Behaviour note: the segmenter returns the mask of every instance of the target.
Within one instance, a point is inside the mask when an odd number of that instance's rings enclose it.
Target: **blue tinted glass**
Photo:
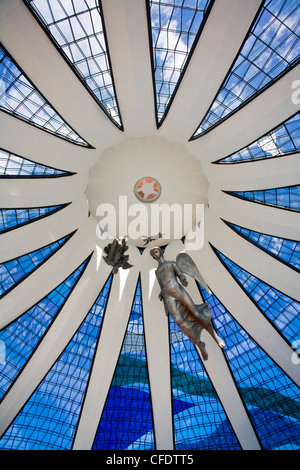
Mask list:
[[[111,282],[112,276],[110,276],[100,295],[69,343],[58,359],[0,440],[0,449],[29,450],[70,450],[72,445],[89,377],[98,340]]]
[[[79,1],[67,1],[53,0],[45,2],[44,0],[25,0],[32,10],[38,17],[46,28],[52,39],[56,43],[67,60],[72,66],[77,74],[87,87],[90,92],[103,107],[106,112],[117,125],[121,128],[121,121],[115,93],[104,31],[101,9],[97,0]]]
[[[203,450],[235,450],[240,449],[240,446],[229,421],[220,402],[211,382],[208,378],[207,374],[193,344],[180,330],[171,317],[170,318],[171,368],[171,373],[173,400],[175,450],[188,450],[192,449]]]
[[[294,211],[300,211],[300,185],[296,186],[278,188],[262,190],[225,192],[231,195],[243,199],[262,204],[266,205],[273,206],[284,209],[288,209]]]
[[[57,241],[42,248],[21,256],[15,259],[7,261],[7,262],[0,264],[0,298],[13,288],[42,263],[45,261],[63,245],[71,236],[66,236]]]
[[[296,152],[300,150],[300,113],[297,113],[296,115],[289,119],[279,126],[274,129],[270,132],[248,146],[229,156],[218,161],[218,163],[233,163],[277,157]]]
[[[300,5],[298,0],[265,0],[257,18],[239,54],[208,112],[195,133],[193,137],[197,137],[215,126],[242,106],[244,102],[252,98],[261,90],[283,72],[299,58],[300,54],[299,20],[300,14]]]
[[[233,317],[214,294],[209,294],[199,285],[204,301],[208,303],[213,313],[213,322],[218,334],[226,343],[224,350],[225,355],[242,398],[248,411],[252,424],[255,429],[263,449],[268,450],[285,449],[293,450],[300,449],[300,390],[268,355],[264,352]]]
[[[154,68],[156,97],[157,117],[159,123],[166,113],[168,106],[178,84],[188,60],[191,50],[210,5],[212,2],[209,0],[197,1],[183,0],[179,2],[173,2],[161,0],[149,0],[152,41]]]
[[[12,323],[10,324],[0,332],[0,340],[6,345],[6,351],[5,364],[1,367],[0,386],[0,398],[4,394],[20,372],[44,335],[46,331],[68,298],[79,279],[88,261],[86,261],[75,271],[68,278],[49,294],[41,300],[33,307]]]
[[[53,213],[65,207],[65,205],[61,205],[59,206],[55,206],[39,208],[21,209],[0,209],[0,232],[2,232],[16,228],[21,226],[29,222],[37,220]]]
[[[46,101],[25,76],[18,67],[11,57],[7,54],[2,46],[0,46],[0,107],[7,112],[51,133],[81,145],[89,145],[83,141],[55,111]]]
[[[300,242],[295,241],[265,234],[261,233],[238,226],[233,224],[227,223],[228,226],[257,246],[275,257],[279,260],[287,264],[292,268],[300,272]]]
[[[0,176],[14,177],[35,176],[41,177],[66,175],[70,173],[43,165],[39,164],[6,151],[4,149],[0,149]]]
[[[300,324],[300,303],[284,294],[266,283],[257,278],[230,260],[217,250],[215,251],[224,264],[228,269],[230,273],[248,295],[255,304],[277,328],[285,337],[291,343],[299,338]]]
[[[109,391],[93,445],[93,450],[120,450],[124,449],[133,450],[147,450],[154,449],[154,441],[152,415],[145,346],[142,305],[140,281],[137,287],[126,333],[121,351],[114,375],[111,387]]]

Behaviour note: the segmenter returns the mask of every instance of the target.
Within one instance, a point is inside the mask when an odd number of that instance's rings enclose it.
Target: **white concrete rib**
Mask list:
[[[18,208],[41,207],[63,204],[72,202],[84,194],[88,183],[88,172],[58,178],[25,178],[3,179],[1,182],[0,191],[1,207],[6,208]]]
[[[154,134],[156,128],[152,76],[146,8],[145,2],[138,0],[102,0],[103,12],[115,83],[125,131],[127,136],[141,137]]]

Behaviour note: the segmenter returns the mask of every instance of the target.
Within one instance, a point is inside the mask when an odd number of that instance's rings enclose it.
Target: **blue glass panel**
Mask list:
[[[98,342],[104,313],[110,288],[112,276],[110,276],[100,295],[71,340],[58,359],[0,440],[0,449],[27,450],[70,450],[72,445],[93,361],[94,355]]]
[[[65,205],[58,205],[60,206],[55,206],[39,208],[19,209],[0,209],[0,232],[7,231],[21,226],[30,222],[35,221],[46,216],[50,215],[55,212],[56,212],[65,207]]]
[[[265,0],[255,21],[230,71],[205,117],[192,138],[198,137],[203,133],[215,126],[255,96],[289,67],[295,63],[300,55],[300,39],[299,35],[300,29],[299,25],[300,7],[298,0]]]
[[[59,249],[62,245],[68,241],[71,235],[63,237],[59,240],[37,250],[0,264],[0,298],[12,289],[28,275],[37,268]]]
[[[121,352],[114,375],[97,431],[93,446],[93,450],[121,450],[125,449],[136,450],[146,450],[154,449],[154,441],[152,415],[148,376],[145,347],[142,305],[140,280],[137,287],[127,329]]]
[[[293,269],[300,271],[300,242],[295,241],[265,234],[261,233],[251,230],[226,222],[226,224],[238,233],[244,237],[252,243],[291,267]]]
[[[39,177],[60,176],[65,176],[71,173],[49,167],[29,160],[13,154],[4,150],[5,149],[0,149],[0,176],[13,177],[24,177],[29,176],[33,177],[35,176]]]
[[[117,126],[121,128],[121,120],[117,102],[107,48],[100,2],[96,0],[65,1],[57,0],[24,0],[31,8],[32,12],[36,14],[66,59],[92,95],[103,108]]]
[[[300,186],[294,186],[278,188],[261,190],[245,191],[236,191],[232,192],[228,191],[225,191],[226,193],[239,198],[266,205],[294,211],[300,211]]]
[[[282,124],[260,138],[248,146],[218,161],[217,163],[235,163],[269,158],[283,156],[287,154],[294,153],[300,150],[300,113],[297,113],[296,115],[287,120]]]
[[[63,282],[55,289],[30,309],[0,332],[0,339],[5,345],[6,352],[5,363],[1,368],[0,385],[0,398],[5,393],[27,362],[49,327],[62,308],[81,276],[88,262],[87,260]]]
[[[0,44],[0,108],[11,114],[24,120],[44,130],[77,144],[87,146],[88,144],[77,135],[71,128],[56,112],[21,71],[17,65]]]
[[[218,256],[227,268],[230,273],[260,310],[291,343],[299,338],[300,324],[300,303],[277,290],[268,284],[257,278],[230,260],[217,250],[215,250]]]
[[[167,111],[168,107],[182,76],[185,67],[189,59],[193,46],[200,31],[201,26],[204,24],[209,8],[213,2],[209,0],[183,0],[179,1],[153,0],[149,0],[150,12],[150,23],[152,41],[156,97],[157,117],[158,123],[162,120]]]
[[[226,346],[223,350],[242,398],[244,402],[263,449],[268,450],[283,447],[287,449],[300,449],[300,390],[279,367],[257,344],[238,323],[214,294],[209,294],[199,285],[204,301],[208,303],[213,313],[213,323],[218,335],[224,339]]]
[[[183,335],[170,316],[170,323],[171,361],[171,375],[173,396],[173,400],[181,404],[181,408],[173,402],[174,422],[175,446],[175,450],[188,450],[192,449],[203,450],[235,450],[240,449],[240,446],[229,421],[201,362],[194,346],[187,337]]]

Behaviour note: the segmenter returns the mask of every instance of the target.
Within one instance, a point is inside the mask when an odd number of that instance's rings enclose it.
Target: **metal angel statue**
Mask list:
[[[207,360],[208,356],[204,343],[201,339],[201,332],[205,328],[222,349],[225,345],[224,341],[218,336],[213,328],[211,321],[211,312],[206,302],[196,306],[190,296],[184,288],[188,285],[185,274],[188,274],[201,283],[204,288],[209,292],[209,288],[201,276],[196,266],[190,256],[184,253],[180,253],[177,257],[175,262],[165,260],[162,251],[159,247],[155,247],[150,250],[151,256],[158,261],[159,266],[156,271],[156,276],[161,288],[159,296],[160,300],[164,302],[165,311],[168,316],[169,313],[179,327],[191,340],[200,349],[203,359]]]

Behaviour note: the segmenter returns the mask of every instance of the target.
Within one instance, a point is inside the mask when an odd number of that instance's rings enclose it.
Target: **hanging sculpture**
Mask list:
[[[125,255],[125,253],[128,249],[125,238],[120,238],[118,239],[114,239],[113,242],[108,244],[103,250],[106,255],[106,257],[103,256],[104,261],[108,264],[113,268],[112,270],[114,274],[117,274],[119,268],[128,269],[134,265],[129,264],[128,260],[130,255]]]
[[[205,328],[222,349],[225,345],[224,341],[218,336],[213,328],[211,321],[211,312],[206,302],[196,306],[185,288],[188,284],[185,274],[189,275],[199,282],[209,292],[211,291],[200,274],[197,267],[189,255],[185,253],[181,253],[177,256],[176,261],[165,261],[162,250],[158,247],[154,247],[150,251],[151,256],[157,261],[159,265],[155,273],[161,289],[159,298],[164,304],[166,315],[170,314],[183,333],[187,335],[195,345],[199,347],[201,353],[204,360],[207,360],[208,356],[204,343],[201,339],[201,332]]]

